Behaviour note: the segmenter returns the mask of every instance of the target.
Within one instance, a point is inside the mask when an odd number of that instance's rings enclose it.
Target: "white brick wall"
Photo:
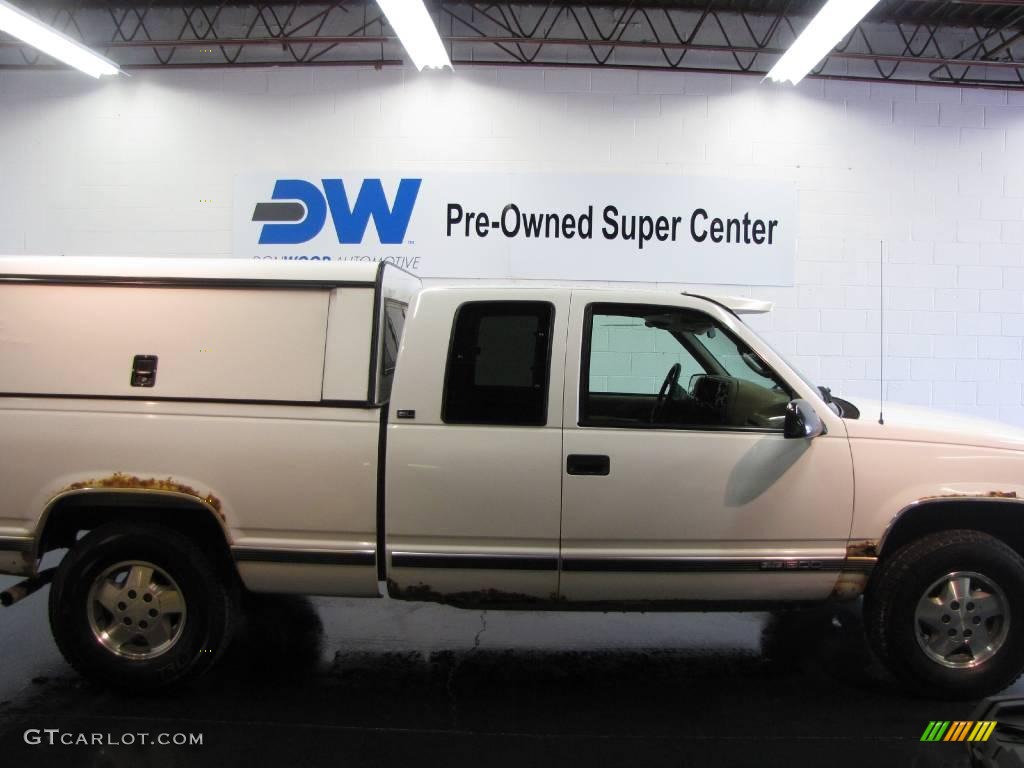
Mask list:
[[[795,287],[724,286],[720,290],[772,299],[779,309],[753,323],[809,375],[852,398],[878,396],[879,240],[885,240],[887,397],[1024,424],[1024,360],[1024,106],[1019,95],[1000,91],[809,81],[794,90],[727,75],[479,67],[422,75],[402,69],[347,69],[154,72],[97,84],[75,73],[0,73],[0,252],[16,253],[230,255],[232,179],[236,173],[372,168],[704,174],[738,179],[783,178],[797,183],[801,216]]]

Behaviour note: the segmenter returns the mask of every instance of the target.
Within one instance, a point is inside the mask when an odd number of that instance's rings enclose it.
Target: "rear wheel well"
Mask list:
[[[111,522],[124,521],[155,524],[176,530],[195,542],[225,574],[236,575],[225,531],[213,512],[200,502],[191,502],[180,497],[148,494],[90,492],[86,494],[68,496],[58,500],[48,511],[39,539],[38,554],[40,558],[48,551],[73,547],[76,541],[91,530]]]
[[[883,558],[891,555],[908,543],[939,531],[955,529],[969,529],[983,532],[1001,540],[1024,557],[1024,504],[1010,500],[980,498],[976,499],[938,499],[921,503],[900,514],[883,540],[880,553]]]

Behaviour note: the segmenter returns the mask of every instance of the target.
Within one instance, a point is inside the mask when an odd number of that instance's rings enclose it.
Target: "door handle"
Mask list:
[[[571,475],[602,476],[606,476],[610,474],[610,456],[603,455],[571,454],[567,456],[566,467],[567,473]]]

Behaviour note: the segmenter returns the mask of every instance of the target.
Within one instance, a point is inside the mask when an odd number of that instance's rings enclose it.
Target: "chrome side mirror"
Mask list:
[[[794,399],[787,405],[784,426],[784,438],[796,438],[811,439],[826,432],[824,424],[808,401],[801,399]]]

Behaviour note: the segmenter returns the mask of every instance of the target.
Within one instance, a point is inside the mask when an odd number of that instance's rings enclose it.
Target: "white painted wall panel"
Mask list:
[[[403,69],[314,70],[312,76],[271,71],[144,72],[101,84],[75,73],[3,73],[0,82],[0,248],[13,253],[231,255],[231,191],[235,174],[318,169],[339,173],[352,169],[645,173],[792,180],[800,190],[796,285],[790,289],[743,285],[702,287],[772,299],[782,311],[750,321],[806,373],[853,399],[878,396],[879,241],[884,239],[889,287],[885,292],[887,397],[1024,424],[1024,366],[1018,344],[1024,332],[1024,104],[1021,94],[998,90],[808,81],[796,89],[759,83],[758,78],[706,74],[466,67],[454,73],[417,73]]]

